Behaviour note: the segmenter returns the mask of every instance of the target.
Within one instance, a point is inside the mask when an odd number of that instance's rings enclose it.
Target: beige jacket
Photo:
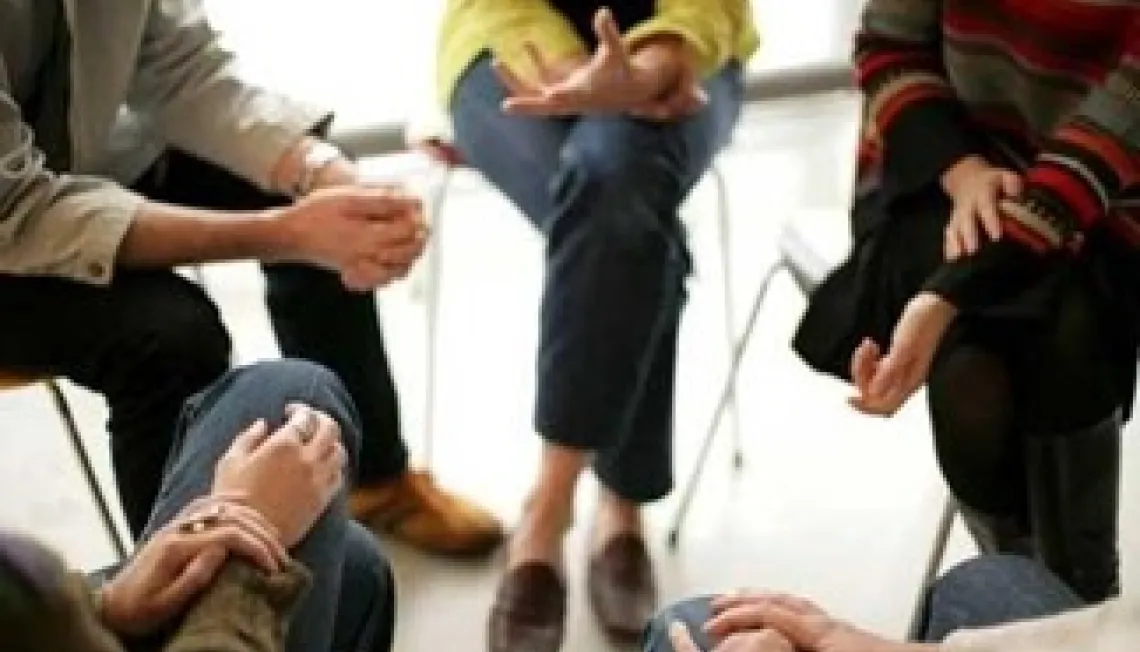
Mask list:
[[[1134,652],[1140,649],[1140,596],[1130,596],[1056,617],[993,628],[959,632],[948,638],[940,649],[945,652]]]
[[[4,61],[0,60],[0,273],[58,276],[95,284],[109,283],[119,245],[143,200],[111,180],[115,166],[112,137],[121,135],[124,120],[142,126],[137,147],[157,149],[170,145],[216,163],[265,188],[277,160],[301,137],[330,116],[238,81],[231,54],[221,49],[216,32],[209,26],[200,0],[61,0],[71,34],[69,125],[72,163],[70,171],[48,170],[10,92]]]

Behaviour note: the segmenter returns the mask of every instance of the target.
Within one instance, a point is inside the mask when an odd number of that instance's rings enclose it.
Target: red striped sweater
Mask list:
[[[1079,232],[1102,223],[1140,247],[1140,0],[869,0],[856,42],[856,69],[867,102],[860,165],[861,180],[870,183],[882,178],[883,161],[900,172],[902,186],[930,184],[963,155],[1001,151],[1004,164],[1017,164],[1025,174],[1027,192],[1005,210],[1005,229],[1012,239],[1039,252],[1079,242]]]

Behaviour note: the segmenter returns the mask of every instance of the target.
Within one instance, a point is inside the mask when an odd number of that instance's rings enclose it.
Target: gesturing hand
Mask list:
[[[981,157],[968,157],[961,160],[943,176],[943,187],[953,202],[953,211],[945,232],[944,251],[946,259],[951,260],[976,253],[981,243],[979,226],[992,241],[1000,240],[1002,232],[999,204],[1002,199],[1015,198],[1022,193],[1022,177],[1015,172],[992,166]]]
[[[892,416],[926,380],[930,366],[938,346],[957,313],[954,306],[933,293],[920,293],[907,304],[893,333],[889,352],[883,356],[878,344],[867,338],[852,355],[851,376],[859,394],[849,400],[851,405],[864,413],[881,416]]]
[[[230,554],[241,555],[270,573],[278,570],[286,557],[285,549],[277,539],[274,528],[255,509],[212,498],[208,498],[188,505],[180,514],[145,543],[134,557],[115,577],[102,587],[102,619],[113,631],[130,636],[142,636],[155,632],[183,612],[190,602],[210,584]]]
[[[344,481],[345,451],[340,442],[340,428],[331,417],[305,406],[291,405],[288,422],[270,435],[266,421],[259,420],[235,439],[231,447],[218,463],[212,493],[249,506],[261,513],[276,529],[283,544],[290,549],[300,541],[327,506]]]
[[[712,637],[730,637],[740,633],[767,630],[777,632],[800,652],[933,652],[932,648],[893,642],[871,634],[834,618],[809,601],[797,597],[779,594],[730,595],[713,601],[712,608],[714,615],[705,628]]]
[[[581,65],[568,71],[556,69],[547,63],[535,44],[528,45],[527,50],[538,73],[538,84],[529,84],[521,79],[501,62],[495,62],[495,68],[510,94],[502,106],[506,112],[523,115],[562,116],[609,112],[623,112],[656,100],[675,78],[677,70],[667,74],[635,65],[622,39],[618,26],[609,10],[604,8],[596,14],[594,25],[599,44],[593,56]]]

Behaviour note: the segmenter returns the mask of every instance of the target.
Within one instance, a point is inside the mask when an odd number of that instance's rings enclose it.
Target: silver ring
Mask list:
[[[300,424],[295,426],[298,437],[302,443],[308,443],[316,434],[319,424],[317,417],[310,411],[305,413],[305,420]]]

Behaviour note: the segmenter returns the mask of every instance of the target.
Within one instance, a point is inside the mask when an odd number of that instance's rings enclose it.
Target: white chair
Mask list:
[[[736,397],[736,387],[740,366],[766,298],[772,280],[781,271],[788,272],[804,296],[809,295],[822,280],[831,266],[812,249],[793,224],[786,224],[780,237],[776,261],[765,271],[744,328],[738,339],[734,339],[731,326],[729,330],[730,363],[721,394],[689,478],[681,490],[678,509],[668,535],[669,546],[675,549],[679,543],[681,529],[688,514],[696,490],[702,478],[709,453],[721,429],[721,423],[726,411],[732,415],[733,453],[733,467],[739,469],[742,465],[739,418]]]
[[[446,116],[434,114],[408,123],[405,138],[408,148],[425,153],[437,171],[437,178],[429,184],[427,208],[433,231],[425,256],[423,290],[426,307],[427,335],[424,416],[424,462],[429,465],[435,436],[436,371],[438,364],[438,319],[441,290],[443,245],[442,238],[445,226],[444,209],[455,171],[465,165],[461,154],[453,144],[450,127]],[[735,347],[735,317],[732,278],[731,238],[727,186],[720,168],[714,163],[709,172],[716,196],[716,222],[723,280],[723,302],[726,350],[731,354]],[[737,453],[735,457],[738,465],[742,464],[739,415],[735,394],[730,391],[722,410],[728,412]]]

